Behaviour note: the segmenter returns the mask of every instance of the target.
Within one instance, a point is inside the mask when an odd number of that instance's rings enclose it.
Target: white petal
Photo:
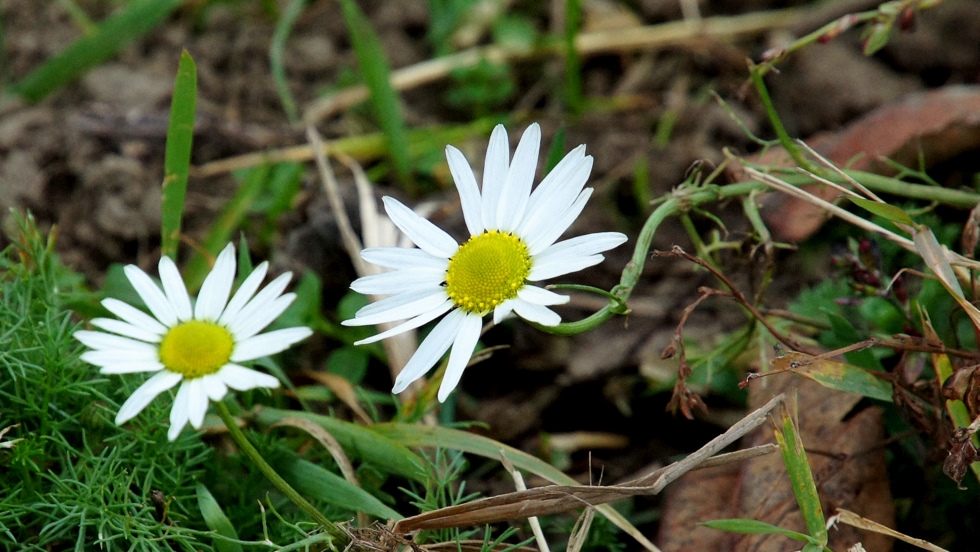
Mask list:
[[[534,234],[528,234],[526,241],[530,254],[534,256],[542,252],[556,241],[571,225],[576,219],[584,208],[593,190],[592,188],[586,188],[579,195],[573,204],[562,212],[556,213],[547,223],[542,225]]]
[[[524,132],[515,153],[504,182],[496,215],[496,224],[494,228],[504,231],[511,231],[515,230],[524,217],[537,167],[541,135],[540,126],[536,123],[532,123]]]
[[[477,315],[470,315],[464,311],[457,309],[450,313],[438,323],[420,345],[413,356],[398,375],[394,384],[392,393],[400,393],[416,380],[422,376],[439,360],[455,339],[466,317],[471,316],[477,317]]]
[[[74,337],[87,346],[93,349],[111,351],[115,350],[130,351],[145,351],[151,354],[156,354],[157,348],[155,345],[126,337],[101,332],[82,330],[74,332]]]
[[[545,178],[531,195],[524,219],[519,226],[517,232],[521,236],[533,236],[552,221],[557,213],[561,213],[572,204],[581,192],[589,177],[593,163],[592,156],[584,156],[584,146],[580,146],[564,158]]]
[[[175,326],[178,320],[170,302],[159,287],[154,283],[146,273],[134,265],[127,265],[124,269],[125,274],[141,298],[155,317],[167,327]]]
[[[379,266],[396,269],[413,268],[429,268],[445,270],[449,264],[447,258],[437,257],[417,248],[390,247],[374,247],[362,250],[361,257],[366,261]]]
[[[219,255],[212,270],[206,278],[198,295],[194,313],[195,320],[217,321],[221,315],[227,304],[236,269],[235,248],[229,243]]]
[[[173,442],[179,435],[182,430],[189,420],[191,404],[190,405],[191,391],[190,381],[185,380],[179,388],[170,412],[170,427],[168,431],[168,439]]]
[[[185,321],[190,320],[192,316],[191,303],[185,284],[173,260],[166,256],[162,256],[158,264],[158,270],[165,294],[175,314],[180,321]]]
[[[386,195],[383,200],[386,211],[393,222],[421,249],[435,256],[449,258],[454,254],[459,247],[458,243],[448,234],[398,201]]]
[[[270,324],[284,312],[295,299],[295,294],[291,293],[287,293],[275,299],[261,310],[257,310],[249,316],[240,316],[228,327],[237,341],[243,341],[257,334],[263,329]],[[248,310],[241,311],[244,313]]]
[[[200,429],[210,403],[210,401],[202,378],[197,378],[187,381],[184,385],[189,387],[189,393],[188,406],[189,408],[188,417],[191,424],[195,429]]]
[[[493,312],[493,322],[495,325],[499,324],[508,316],[512,313],[515,299],[508,299],[496,307]]]
[[[275,377],[247,368],[233,364],[225,364],[217,374],[221,378],[228,387],[240,391],[244,391],[260,387],[265,388],[275,388],[279,387],[279,382]]]
[[[604,255],[599,254],[591,256],[564,258],[552,258],[548,263],[534,263],[528,277],[528,281],[539,281],[578,271],[591,266],[601,263],[604,259]]]
[[[242,362],[259,358],[281,352],[296,343],[312,335],[312,330],[305,327],[295,327],[291,328],[281,329],[252,337],[236,343],[235,348],[230,358],[231,362]]]
[[[221,401],[227,393],[228,389],[227,386],[219,375],[215,373],[216,374],[208,374],[200,378],[208,398],[214,401]]]
[[[140,386],[122,405],[115,419],[117,425],[122,424],[136,416],[140,412],[155,398],[161,393],[173,387],[182,380],[182,375],[174,372],[163,371],[154,375]]]
[[[419,288],[437,286],[445,280],[445,269],[430,269],[407,268],[399,270],[370,275],[359,278],[350,285],[351,290],[367,295],[392,295]]]
[[[139,373],[156,372],[164,369],[165,367],[161,362],[130,362],[128,363],[112,364],[106,365],[100,368],[100,373],[105,374],[120,374]]]
[[[218,323],[227,325],[230,320],[233,320],[253,296],[264,279],[268,268],[268,262],[261,262],[243,282],[234,295],[218,319]]]
[[[521,318],[547,326],[557,326],[561,321],[560,316],[556,313],[544,306],[535,304],[518,298],[514,304],[514,310]]]
[[[571,297],[563,295],[538,287],[530,285],[526,285],[518,291],[518,297],[523,300],[535,304],[545,306],[567,304]]]
[[[291,273],[287,272],[279,276],[271,282],[257,294],[232,317],[223,315],[218,322],[227,326],[232,333],[237,335],[236,329],[249,323],[251,318],[262,315],[281,295],[291,278]]]
[[[470,235],[478,235],[484,232],[484,228],[482,216],[481,197],[479,189],[471,168],[465,157],[459,150],[452,146],[447,146],[446,153],[448,164],[459,194],[465,222]]]
[[[152,343],[158,343],[163,339],[161,335],[147,330],[142,327],[119,320],[103,318],[96,318],[91,321],[92,325],[110,332],[142,341]]]
[[[410,319],[403,323],[373,336],[354,342],[354,345],[361,345],[375,342],[419,327],[440,316],[452,308],[453,304],[452,300],[446,298],[445,302],[438,307],[430,310]]]
[[[504,126],[498,124],[494,129],[490,138],[483,172],[482,187],[482,218],[484,228],[494,228],[496,221],[496,213],[509,165],[509,141]]]
[[[449,395],[456,387],[470,359],[479,339],[482,327],[482,318],[477,315],[469,315],[464,318],[458,331],[451,350],[447,367],[438,392],[438,400],[443,403]]]
[[[569,258],[594,255],[614,248],[626,242],[627,238],[624,234],[617,232],[603,232],[583,235],[559,242],[552,245],[534,257],[534,261],[544,263],[549,262],[558,256]]]
[[[413,318],[441,306],[448,297],[444,287],[439,286],[407,292],[395,296],[386,298],[364,307],[358,311],[353,319],[344,320],[342,324],[348,326],[364,326]]]
[[[162,336],[167,332],[168,328],[152,317],[132,306],[119,300],[112,298],[107,298],[102,301],[102,305],[108,310],[123,320],[152,333]]]
[[[129,363],[147,363],[159,361],[157,349],[152,348],[149,350],[94,350],[83,353],[80,357],[81,360],[99,367]]]

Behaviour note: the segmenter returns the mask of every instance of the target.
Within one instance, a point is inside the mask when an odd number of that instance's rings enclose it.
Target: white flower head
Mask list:
[[[458,383],[479,338],[484,316],[492,312],[495,325],[513,312],[524,319],[547,326],[559,325],[561,318],[547,306],[566,303],[569,298],[532,284],[598,264],[605,258],[600,253],[626,242],[626,236],[616,232],[593,233],[555,243],[579,216],[593,190],[585,187],[594,161],[581,145],[566,155],[532,192],[542,133],[535,122],[524,133],[511,161],[507,133],[501,124],[494,129],[489,142],[481,190],[466,159],[458,149],[447,145],[447,160],[460,196],[463,214],[470,237],[462,246],[455,239],[392,197],[382,198],[389,217],[419,248],[372,247],[361,251],[363,260],[395,270],[362,277],[352,283],[351,289],[364,294],[393,295],[361,308],[353,318],[342,323],[349,326],[370,325],[405,320],[402,324],[356,343],[369,343],[418,327],[446,314],[422,343],[396,379],[393,392],[398,393],[422,376],[451,348],[448,365],[437,397],[443,402]]]
[[[117,299],[107,298],[101,303],[121,320],[96,318],[91,323],[106,332],[78,330],[73,336],[93,350],[84,353],[80,359],[102,368],[102,374],[155,373],[132,394],[118,411],[115,421],[119,425],[133,418],[161,393],[180,384],[170,415],[169,439],[174,441],[188,421],[196,430],[200,428],[211,400],[222,400],[229,388],[241,391],[260,387],[274,388],[279,386],[278,379],[238,364],[280,352],[312,334],[308,327],[295,327],[258,334],[293,303],[296,295],[283,292],[291,277],[290,273],[284,273],[258,292],[269,265],[264,261],[247,277],[229,301],[236,269],[235,248],[230,243],[219,255],[193,307],[185,285],[173,261],[168,257],[161,258],[158,267],[163,290],[145,272],[133,265],[125,266],[125,274],[153,316]]]

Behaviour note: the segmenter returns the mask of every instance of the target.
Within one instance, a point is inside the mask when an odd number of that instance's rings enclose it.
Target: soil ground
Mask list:
[[[0,112],[0,212],[30,209],[44,228],[58,227],[57,249],[62,259],[98,289],[112,263],[135,263],[150,270],[159,256],[160,185],[167,114],[177,61],[183,48],[193,55],[199,71],[199,119],[192,160],[197,165],[243,154],[306,143],[303,132],[288,123],[269,69],[269,49],[276,23],[259,2],[196,2],[188,2],[162,25],[86,75],[35,105],[7,101]],[[527,450],[560,455],[541,435],[581,435],[584,442],[567,446],[568,471],[584,481],[601,474],[604,482],[618,481],[699,446],[743,414],[738,398],[707,395],[708,413],[693,421],[664,412],[670,392],[651,392],[677,368],[660,360],[684,309],[712,279],[683,263],[651,259],[632,301],[633,315],[573,339],[550,337],[520,324],[507,324],[486,334],[485,344],[511,347],[465,372],[458,417],[486,422],[489,435]],[[723,147],[747,154],[759,149],[708,92],[719,94],[749,130],[768,138],[773,136],[759,100],[744,94],[747,74],[745,61],[850,11],[873,8],[877,3],[852,0],[813,10],[793,28],[762,32],[734,41],[709,40],[648,51],[597,55],[583,59],[583,86],[589,98],[629,98],[632,107],[591,111],[574,118],[560,108],[561,61],[536,59],[512,65],[517,90],[497,107],[501,112],[526,108],[543,125],[545,145],[564,126],[568,148],[584,142],[596,160],[591,181],[597,192],[575,231],[620,230],[634,238],[647,211],[634,188],[633,175],[639,159],[649,168],[647,196],[655,199],[681,183],[694,162],[720,163]],[[953,0],[920,15],[911,31],[898,34],[877,56],[864,57],[856,30],[791,56],[767,82],[790,134],[801,137],[841,129],[865,114],[916,92],[980,83],[980,3]],[[270,250],[257,243],[254,255],[271,258],[277,270],[312,270],[324,279],[324,312],[333,313],[353,274],[311,164],[292,210],[279,218]],[[290,90],[301,108],[355,75],[357,64],[337,1],[309,1],[287,43],[284,60]],[[59,1],[0,0],[3,34],[3,79],[13,83],[83,34]],[[422,0],[360,2],[380,37],[393,69],[432,59],[429,6]],[[642,0],[635,2],[586,1],[585,26],[660,23],[681,18],[680,1]],[[191,240],[200,240],[238,184],[229,174],[191,179],[184,231]],[[466,122],[473,115],[448,99],[450,84],[437,82],[401,93],[408,122],[413,128]],[[799,288],[827,276],[824,258],[811,251],[779,254],[783,265],[766,301],[770,307],[784,307]],[[743,321],[742,314],[722,301],[707,301],[688,322],[685,337],[706,347]],[[361,105],[317,124],[327,141],[377,131],[368,110]],[[805,2],[701,1],[702,18],[810,5]],[[631,255],[632,239],[585,276],[586,283],[609,289]],[[456,236],[464,230],[450,180],[441,179],[426,199],[435,201]],[[554,24],[548,8],[519,0],[510,6],[544,33]],[[732,255],[727,269],[749,290],[762,262]],[[657,232],[654,249],[691,245],[676,220]],[[576,432],[603,432],[626,437],[628,446],[593,450],[587,436]],[[508,479],[496,477],[472,480],[467,489],[492,494],[510,490]],[[96,21],[108,15],[118,3],[84,0],[77,4]],[[479,170],[486,137],[461,145]],[[594,304],[579,298],[561,313],[572,319],[586,315]],[[379,194],[390,193],[414,202],[387,177],[378,181]],[[391,384],[379,366],[367,380],[381,391]],[[675,118],[667,140],[657,140],[666,116]],[[659,502],[643,500],[633,507],[658,512]],[[954,164],[943,169],[950,179],[967,171]],[[962,151],[953,161],[969,167],[970,151]],[[713,228],[710,219],[696,218],[705,234]],[[346,189],[352,186],[346,172],[338,169]],[[323,351],[337,345],[323,339]],[[655,522],[643,527],[652,537]]]

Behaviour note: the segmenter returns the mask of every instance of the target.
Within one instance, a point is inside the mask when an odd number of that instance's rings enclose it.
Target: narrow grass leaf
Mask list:
[[[581,77],[581,69],[579,56],[575,44],[580,24],[582,11],[582,0],[565,0],[565,27],[564,36],[566,87],[566,100],[570,111],[575,114],[580,113],[584,104]]]
[[[578,485],[576,481],[553,466],[535,457],[509,446],[489,438],[450,428],[398,423],[385,423],[372,425],[370,430],[408,447],[440,447],[474,454],[497,461],[502,454],[516,467],[538,475],[556,484],[563,485]],[[597,511],[649,550],[658,550],[653,544],[621,514],[606,503],[596,507]]]
[[[792,419],[784,410],[781,430],[775,429],[775,437],[780,447],[783,459],[799,506],[810,534],[820,546],[826,545],[828,537],[825,521],[816,487],[803,445]]]
[[[963,400],[954,399],[945,401],[946,410],[956,428],[965,428],[971,425],[973,420]],[[953,375],[954,371],[951,360],[947,354],[931,354],[930,357],[939,388],[942,389],[947,380]],[[941,342],[925,309],[920,306],[919,313],[924,336],[928,341]],[[980,462],[972,462],[970,468],[976,478],[980,482]],[[975,433],[971,438],[974,446],[980,445],[980,440]]]
[[[850,197],[849,199],[858,206],[872,213],[888,220],[896,223],[912,225],[914,221],[905,211],[896,206],[862,198]]]
[[[270,408],[260,408],[255,414],[258,422],[264,425],[271,425],[289,417],[301,417],[312,421],[329,431],[349,455],[371,463],[388,471],[419,482],[425,482],[428,477],[423,468],[425,464],[421,457],[409,450],[408,446],[373,429],[377,426],[366,427],[327,416],[303,412]]]
[[[564,127],[560,127],[555,134],[547,154],[544,170],[543,174],[547,175],[565,156],[566,131]]]
[[[308,461],[294,457],[276,463],[278,470],[282,477],[299,492],[304,495],[344,509],[369,514],[384,519],[403,519],[400,514],[384,504],[377,498],[338,475]]]
[[[184,271],[184,277],[188,290],[192,293],[198,289],[210,270],[210,260],[217,256],[230,240],[235,230],[239,228],[246,215],[268,181],[270,172],[270,165],[263,165],[247,172],[239,188],[212,226],[200,249],[195,251]]]
[[[79,78],[92,68],[109,59],[129,43],[150,31],[185,0],[143,0],[124,4],[122,10],[97,25],[94,32],[77,40],[63,51],[41,65],[12,86],[10,91],[30,102],[37,102],[62,86]]]
[[[169,124],[167,133],[165,157],[165,172],[162,189],[161,222],[161,254],[175,258],[180,239],[181,225],[188,178],[193,137],[196,104],[197,84],[196,65],[188,52],[184,50],[180,58],[171,105]]]
[[[286,43],[294,25],[306,4],[306,0],[293,0],[287,7],[285,12],[281,15],[275,29],[270,46],[270,68],[275,86],[289,121],[294,124],[299,121],[298,109],[290,91],[283,61]]]
[[[382,129],[387,136],[388,152],[397,175],[409,192],[415,193],[414,184],[411,179],[411,170],[408,135],[398,96],[390,82],[390,68],[379,39],[366,16],[353,0],[341,0],[342,10],[359,65],[364,82],[370,91],[370,95],[375,114]]]
[[[728,519],[713,520],[701,523],[701,525],[714,529],[730,532],[749,534],[780,534],[796,540],[816,544],[813,537],[808,535],[782,528],[765,522],[752,519],[736,518]]]
[[[813,363],[798,373],[817,382],[826,387],[860,395],[870,398],[890,402],[893,397],[892,385],[885,380],[877,377],[867,370],[853,365],[826,360]]]
[[[226,538],[238,540],[238,536],[233,525],[208,489],[202,484],[197,484],[197,495],[198,505],[205,522],[209,529]],[[212,541],[217,552],[242,552],[242,546],[237,543],[216,538]]]

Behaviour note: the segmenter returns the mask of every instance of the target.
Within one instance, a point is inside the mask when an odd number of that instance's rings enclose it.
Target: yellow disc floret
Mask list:
[[[472,237],[458,249],[449,262],[446,275],[447,293],[457,307],[471,313],[485,314],[506,300],[516,297],[518,291],[523,287],[531,269],[531,256],[525,243],[513,234],[491,230]]]
[[[159,350],[160,361],[168,370],[182,374],[187,380],[218,372],[229,361],[234,347],[234,338],[227,329],[212,322],[191,320],[179,324],[170,329],[161,342]]]

